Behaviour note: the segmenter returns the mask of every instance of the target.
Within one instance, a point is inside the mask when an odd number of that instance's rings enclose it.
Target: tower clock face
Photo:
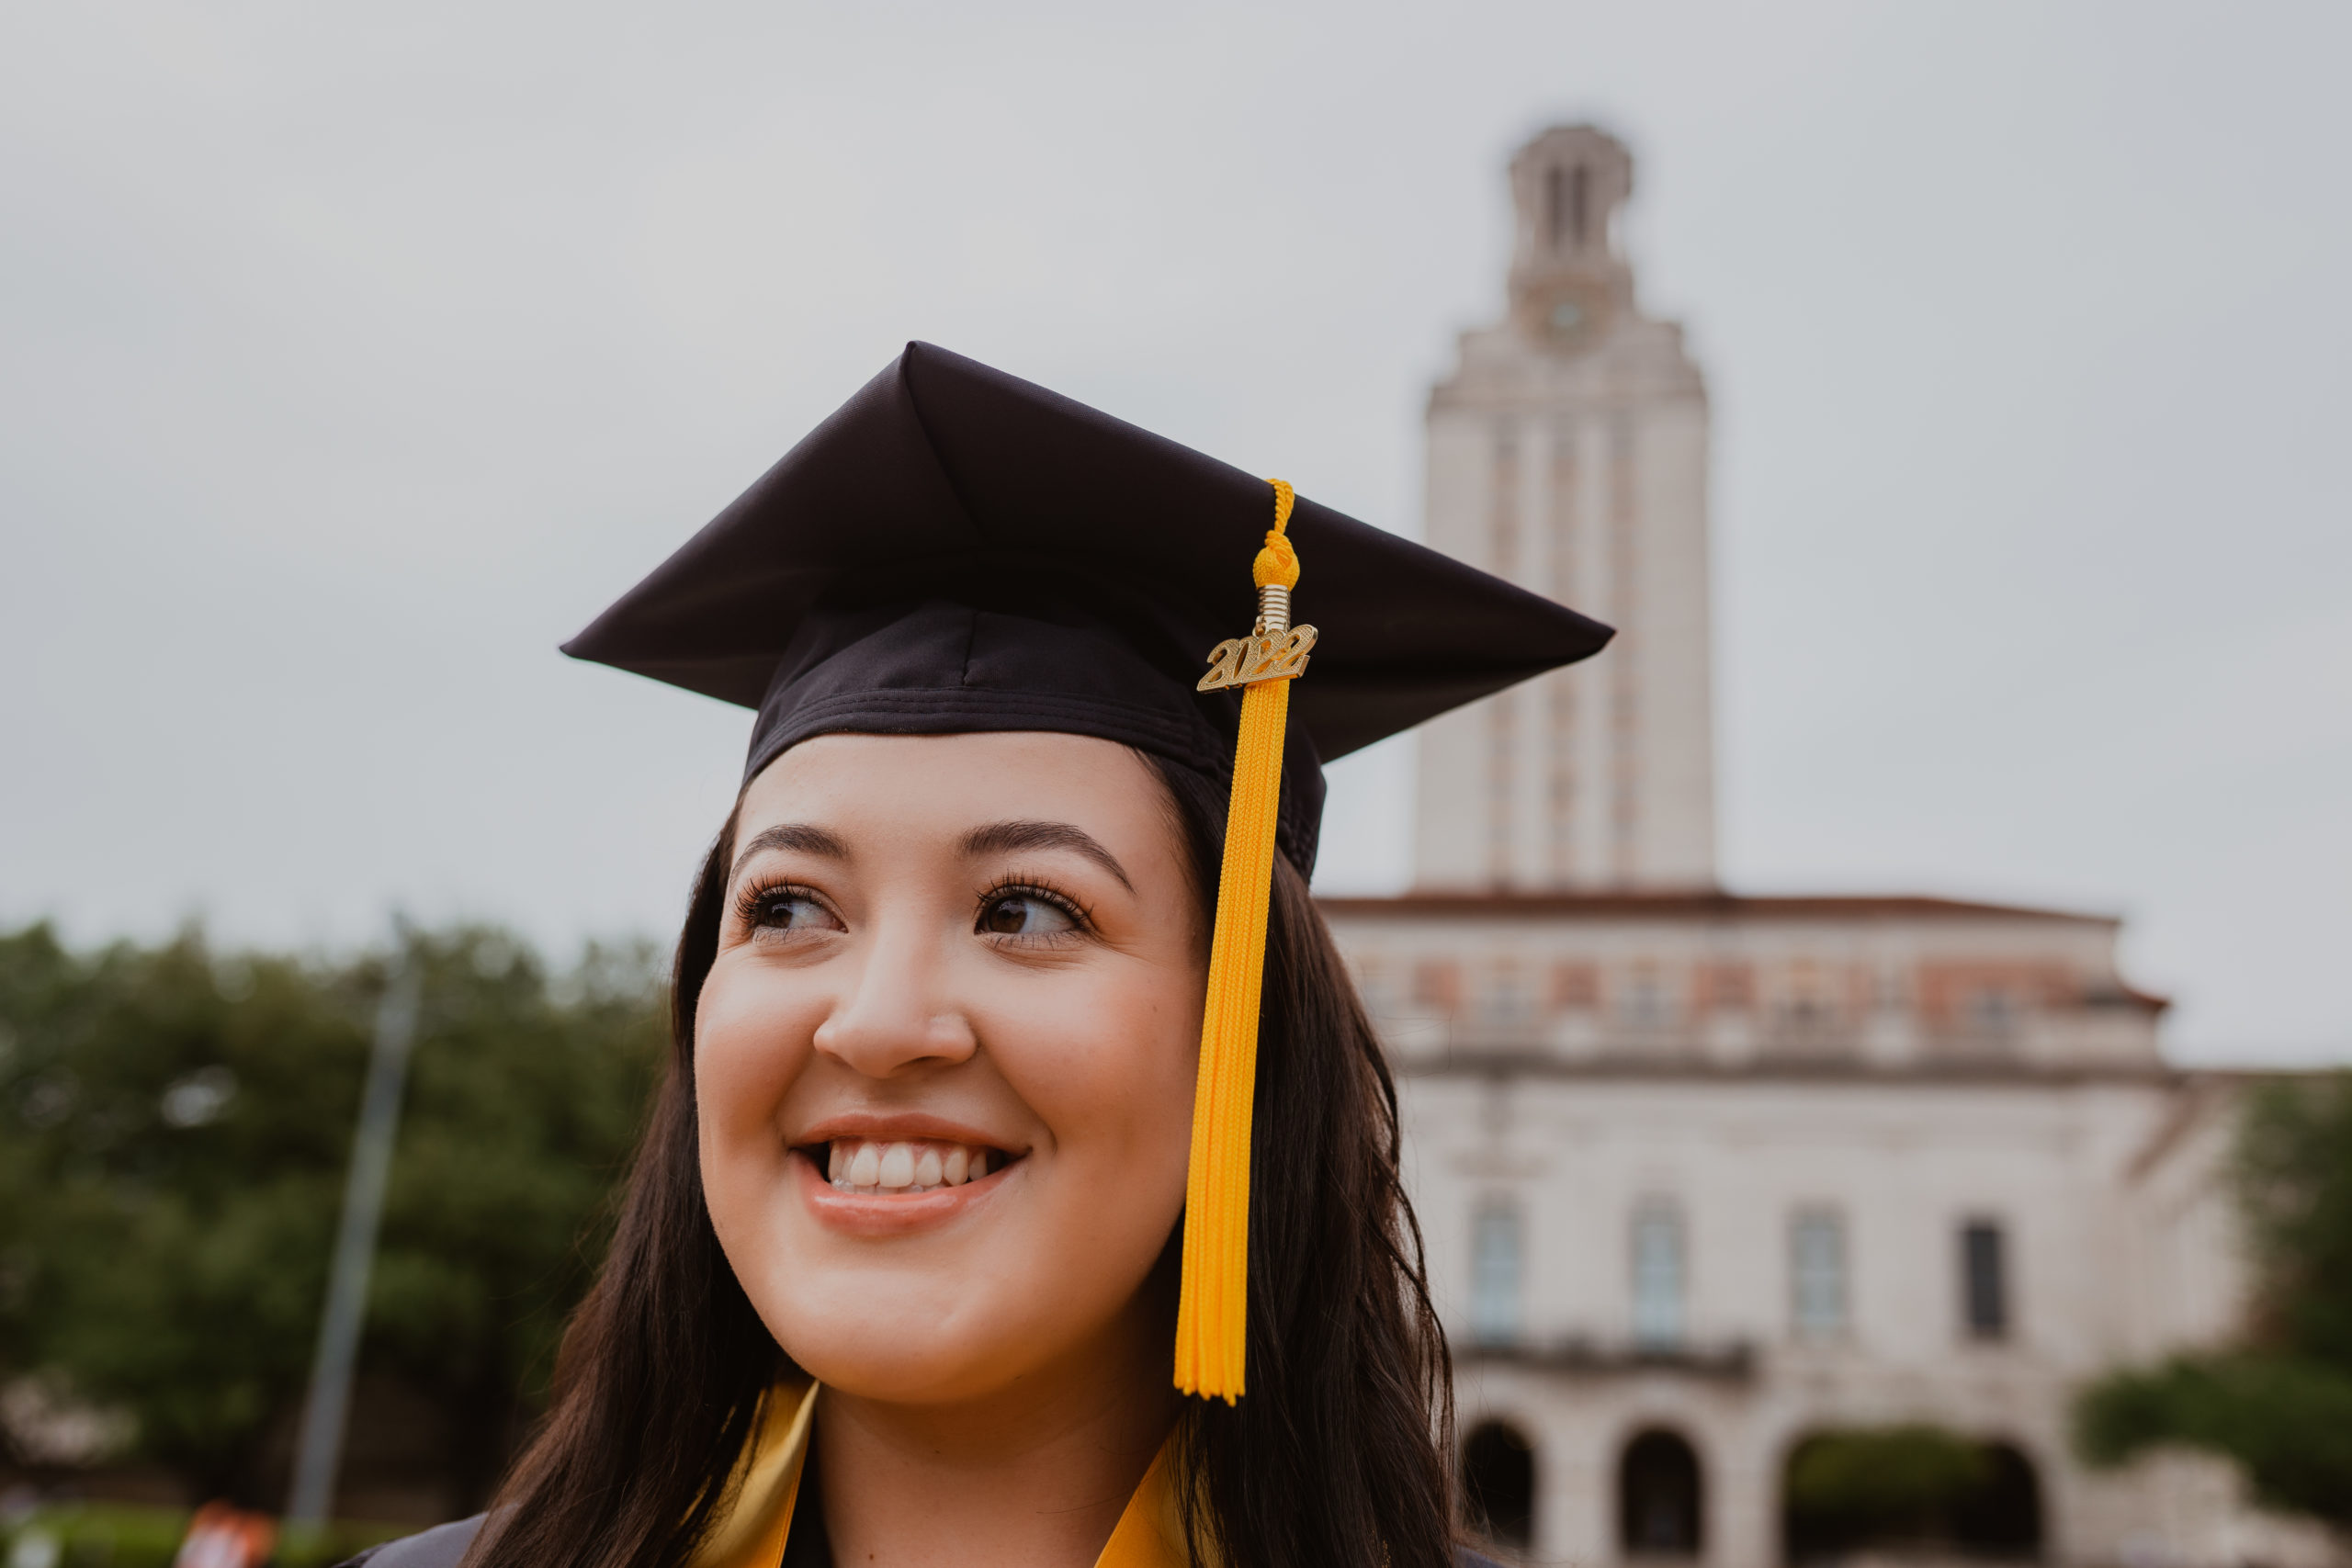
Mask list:
[[[1565,280],[1545,290],[1540,302],[1539,326],[1547,339],[1563,347],[1580,347],[1597,340],[1606,326],[1610,303],[1605,287]]]

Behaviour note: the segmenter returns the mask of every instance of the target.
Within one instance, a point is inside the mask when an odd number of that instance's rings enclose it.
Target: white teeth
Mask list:
[[[827,1178],[836,1190],[864,1193],[918,1193],[962,1185],[989,1173],[992,1151],[966,1145],[905,1142],[882,1144],[841,1139],[831,1142],[827,1158]],[[992,1161],[1001,1168],[1003,1159]]]

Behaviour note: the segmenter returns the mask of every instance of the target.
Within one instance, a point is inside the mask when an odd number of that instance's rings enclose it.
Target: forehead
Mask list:
[[[739,837],[783,821],[809,822],[841,830],[959,833],[978,823],[1038,819],[1070,821],[1099,836],[1163,835],[1170,828],[1164,788],[1146,762],[1125,745],[1090,736],[1021,731],[928,736],[826,735],[796,745],[767,766],[744,792],[738,818]]]

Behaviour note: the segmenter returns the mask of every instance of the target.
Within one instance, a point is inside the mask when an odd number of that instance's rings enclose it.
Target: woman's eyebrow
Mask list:
[[[1117,859],[1091,835],[1071,824],[1042,820],[1008,820],[982,825],[965,834],[959,849],[967,857],[1029,850],[1061,849],[1070,850],[1096,863],[1131,893],[1134,886]]]
[[[729,872],[730,880],[740,874],[745,863],[758,853],[770,850],[797,852],[844,861],[850,858],[848,846],[842,838],[829,830],[808,824],[786,823],[767,828],[748,840],[736,857]]]

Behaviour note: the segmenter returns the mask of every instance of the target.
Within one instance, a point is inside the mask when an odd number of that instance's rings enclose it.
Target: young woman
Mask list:
[[[566,1335],[553,1409],[486,1516],[380,1549],[381,1568],[779,1568],[808,1564],[1442,1568],[1457,1559],[1450,1472],[1450,1372],[1399,1176],[1395,1095],[1376,1041],[1307,893],[1325,759],[1600,648],[1608,632],[1555,605],[987,367],[917,344],[567,649],[757,709],[746,783],[700,874],[676,956],[673,1051],[602,1276]],[[1287,617],[1301,571],[1321,633]]]

